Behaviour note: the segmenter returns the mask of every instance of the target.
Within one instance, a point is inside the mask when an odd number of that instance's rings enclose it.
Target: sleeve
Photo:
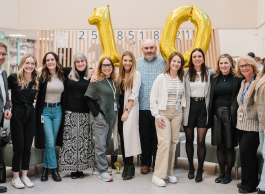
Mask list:
[[[152,87],[152,89],[150,95],[150,110],[153,117],[154,115],[155,119],[156,119],[160,117],[159,112],[158,104],[159,90],[159,81],[160,81],[159,77],[157,77]]]
[[[97,110],[93,101],[90,97],[85,97],[87,102],[87,104],[94,117],[97,117],[99,113],[99,111]]]
[[[6,109],[10,110],[10,102],[9,97],[8,88],[6,88],[6,103],[4,107],[4,110],[8,110]],[[5,78],[3,79],[7,79],[7,76],[5,71]]]
[[[254,95],[257,95],[258,102],[257,104],[258,114],[258,118],[260,126],[260,131],[264,131],[265,127],[265,110],[264,112],[265,104],[265,99],[264,95],[265,97],[265,92],[264,87],[265,87],[264,85],[262,86],[258,89],[258,92]],[[259,97],[261,98],[258,98]]]
[[[91,98],[92,100],[97,101],[99,99],[98,88],[97,90],[98,86],[97,88],[99,82],[94,82],[96,83],[90,83],[88,86],[84,96],[87,97]]]
[[[8,78],[7,77],[8,85],[8,89],[12,89],[13,88],[16,81],[15,76],[14,78],[15,74],[10,74]]]
[[[65,79],[67,78],[70,73],[72,69],[72,67],[63,67],[62,70],[63,70]]]
[[[139,71],[137,71],[133,80],[133,85],[130,96],[129,96],[128,100],[132,100],[136,101],[134,100],[138,99],[140,86],[141,86],[141,75]]]

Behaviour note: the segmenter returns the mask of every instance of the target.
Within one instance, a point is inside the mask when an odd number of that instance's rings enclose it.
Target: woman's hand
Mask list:
[[[265,130],[264,132],[264,138],[265,136]]]
[[[126,110],[125,111],[122,116],[121,118],[121,122],[122,120],[123,122],[127,120],[129,112]]]
[[[90,80],[90,83],[93,83],[98,81],[98,79],[96,75],[95,74],[93,75],[92,76]]]
[[[160,115],[160,117],[156,119],[157,124],[159,128],[164,129],[164,128],[166,125],[164,120]]]

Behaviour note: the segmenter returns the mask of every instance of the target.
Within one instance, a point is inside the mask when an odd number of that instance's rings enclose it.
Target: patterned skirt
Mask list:
[[[90,121],[88,113],[79,113],[75,112],[65,111],[65,117],[63,137],[63,145],[60,151],[59,158],[59,171],[68,171],[72,172],[85,170],[85,169],[94,167],[94,145],[91,128],[90,127]]]

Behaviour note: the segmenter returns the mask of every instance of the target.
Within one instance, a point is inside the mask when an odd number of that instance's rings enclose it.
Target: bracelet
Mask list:
[[[124,109],[127,110],[129,113],[130,111],[130,109],[126,108]]]

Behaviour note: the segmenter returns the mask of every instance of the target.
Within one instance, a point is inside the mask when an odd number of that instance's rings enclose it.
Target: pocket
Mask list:
[[[97,117],[94,117],[96,127],[104,127],[106,123],[106,122],[102,114],[100,112]]]

